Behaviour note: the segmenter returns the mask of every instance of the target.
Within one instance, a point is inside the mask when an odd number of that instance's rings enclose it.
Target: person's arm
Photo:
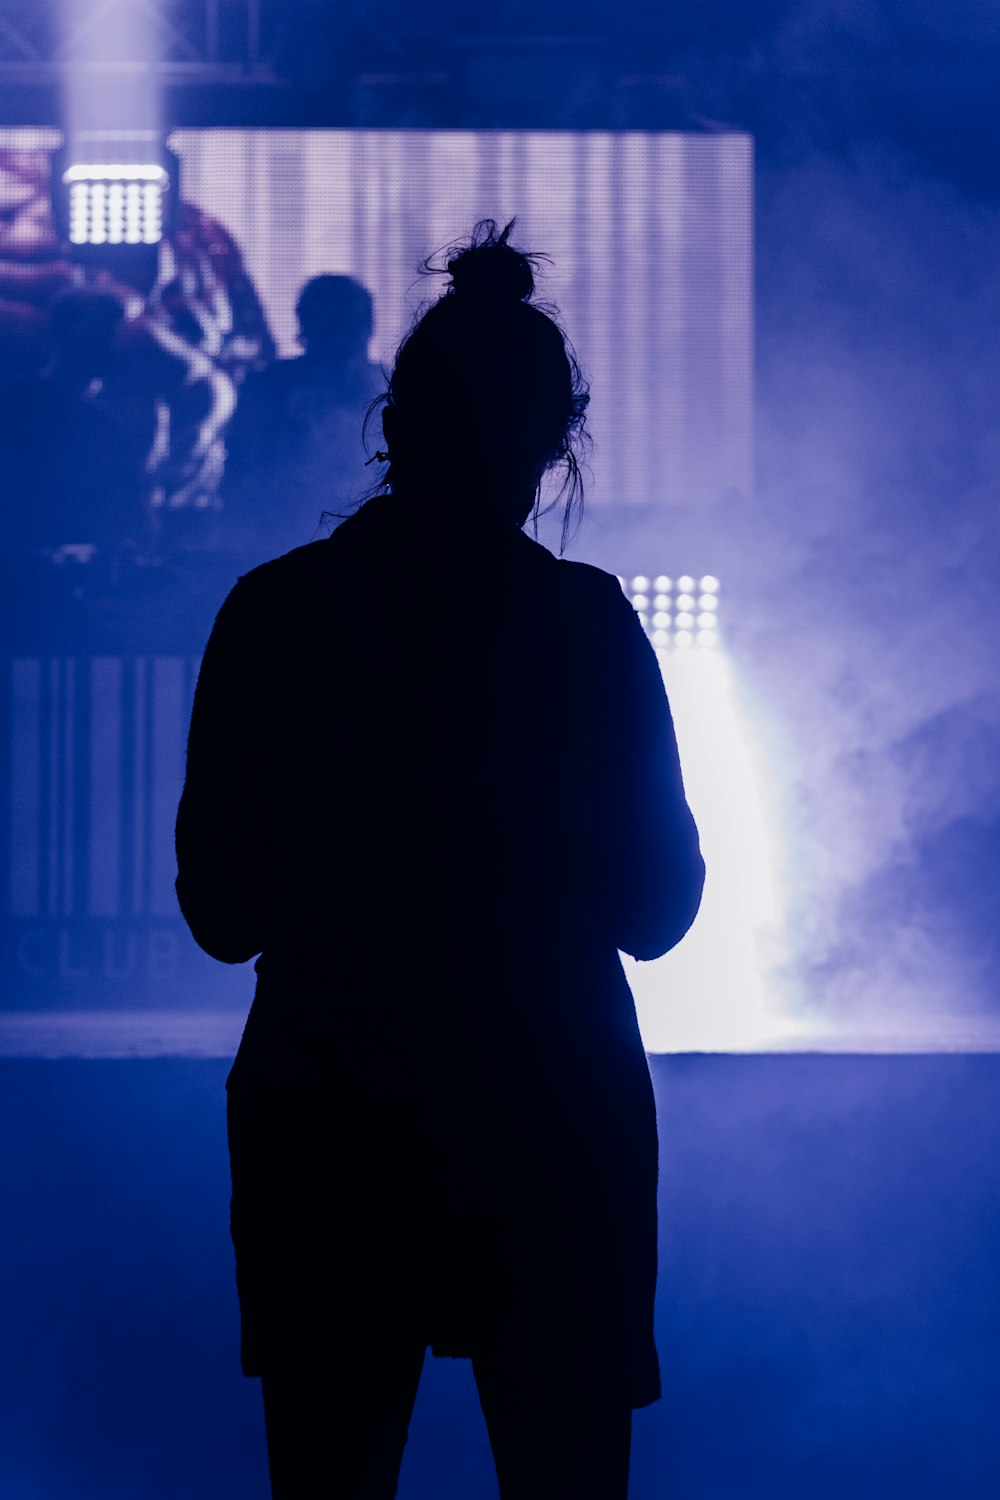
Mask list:
[[[599,781],[604,787],[601,835],[604,891],[617,948],[639,959],[655,959],[676,945],[691,926],[699,907],[705,876],[696,827],[686,800],[671,713],[656,656],[633,609],[614,580],[607,578],[599,612],[600,633],[594,644],[596,677],[601,689],[594,697],[593,745]]]
[[[269,856],[265,766],[266,730],[259,703],[262,662],[255,613],[248,605],[246,584],[238,583],[219,612],[203,657],[197,685],[188,742],[186,778],[177,817],[176,840],[178,871],[176,887],[180,908],[197,943],[214,958],[227,963],[243,963],[260,952],[269,909],[272,861]]]

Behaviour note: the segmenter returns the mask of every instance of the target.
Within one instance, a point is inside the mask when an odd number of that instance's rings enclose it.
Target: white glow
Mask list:
[[[162,237],[162,181],[138,181],[126,182],[104,178],[93,180],[73,180],[70,189],[70,239],[73,244],[157,244]]]
[[[695,590],[695,579],[687,575],[682,575],[677,582],[677,588],[682,592],[687,593]]]
[[[689,631],[694,627],[694,616],[685,610],[676,615],[676,620],[675,622],[679,632]]]
[[[663,630],[669,628],[671,621],[670,615],[662,610],[658,610],[652,617],[652,622],[654,627],[659,630]]]
[[[679,741],[687,793],[699,827],[708,874],[701,911],[691,931],[674,951],[651,963],[623,962],[635,997],[644,1044],[649,1052],[759,1048],[791,1034],[794,1027],[780,1016],[777,977],[781,965],[783,924],[769,831],[774,826],[748,720],[728,658],[720,652],[681,652],[671,656],[664,670]]]
[[[715,631],[709,630],[702,630],[697,633],[696,642],[701,647],[714,648],[718,643],[718,637]]]
[[[685,648],[690,646],[693,642],[693,637],[690,631],[686,629],[677,629],[674,636],[674,644],[680,648]]]
[[[677,609],[688,610],[694,609],[695,601],[693,595],[686,592],[678,595],[676,602]]]
[[[632,579],[632,587],[634,591],[641,592],[645,592],[649,589],[650,583],[648,577],[642,575],[638,575]]]
[[[649,600],[647,595],[643,593],[635,593],[632,600],[634,608],[638,610],[646,610],[649,606]]]
[[[673,586],[671,578],[665,575],[659,575],[655,580],[654,586],[656,590],[667,593],[671,591]]]
[[[670,608],[671,604],[671,599],[669,594],[661,592],[654,595],[654,605],[657,610],[666,610]]]
[[[714,595],[705,593],[701,595],[698,600],[698,605],[701,610],[710,611],[718,610],[718,600]]]
[[[662,628],[654,629],[653,638],[654,646],[664,647],[669,644],[669,634],[667,630]]]
[[[701,578],[699,586],[702,591],[708,593],[713,593],[718,592],[720,585],[718,579],[711,575],[707,575]]]
[[[144,181],[151,184],[166,184],[167,174],[165,168],[157,163],[138,164],[116,163],[111,164],[85,163],[77,163],[68,167],[63,174],[63,182],[70,183],[83,181],[96,183],[104,181],[126,182],[131,181]]]
[[[717,627],[717,620],[714,614],[703,612],[698,615],[697,622],[699,629],[703,632],[711,632]]]

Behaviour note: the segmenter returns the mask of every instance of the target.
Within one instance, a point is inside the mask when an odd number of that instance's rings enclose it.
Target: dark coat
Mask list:
[[[586,1361],[635,1407],[658,1398],[659,1374],[652,1330],[656,1263],[657,1139],[653,1096],[633,1003],[616,950],[651,959],[677,943],[695,917],[704,876],[695,828],[685,801],[670,714],[655,657],[615,578],[586,565],[557,560],[518,530],[471,503],[462,514],[375,498],[329,537],[262,566],[240,580],[220,610],[199,675],[178,824],[179,902],[196,939],[213,957],[236,964],[260,953],[256,996],[229,1083],[233,1218],[246,1371],[411,1328],[441,1353],[465,1354],[492,1342],[554,1360]]]

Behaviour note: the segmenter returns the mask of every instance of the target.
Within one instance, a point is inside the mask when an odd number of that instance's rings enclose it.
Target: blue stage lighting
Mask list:
[[[81,164],[70,165],[63,173],[62,181],[69,194],[69,237],[71,244],[158,244],[164,235],[165,200],[169,185],[168,172],[158,164]]]
[[[673,649],[687,650],[692,647],[712,649],[718,641],[719,580],[710,574],[698,580],[690,575],[681,575],[675,583],[668,575],[651,576],[640,574],[628,579],[620,575],[618,580],[662,662]]]
[[[172,224],[178,192],[178,161],[153,132],[81,133],[70,138],[53,159],[53,215],[61,237],[68,242],[71,258],[87,263],[111,264],[125,258],[155,257]]]

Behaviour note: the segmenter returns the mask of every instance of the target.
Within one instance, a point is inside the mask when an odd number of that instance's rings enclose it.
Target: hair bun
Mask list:
[[[446,263],[451,279],[453,293],[470,302],[474,300],[482,304],[507,305],[526,300],[534,293],[534,277],[530,257],[507,244],[516,220],[511,220],[499,234],[494,220],[481,220],[474,228],[470,242],[456,249]]]

